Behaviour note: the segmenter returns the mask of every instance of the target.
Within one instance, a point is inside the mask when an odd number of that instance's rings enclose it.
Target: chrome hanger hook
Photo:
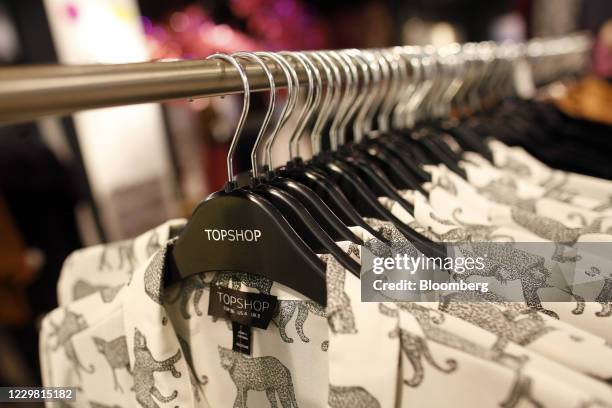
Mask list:
[[[355,71],[345,59],[346,58],[337,51],[328,51],[328,54],[336,60],[342,68],[346,77],[346,83],[343,95],[339,91],[340,101],[330,128],[330,146],[332,151],[337,150],[339,143],[343,142],[340,137],[339,133],[339,129],[343,119],[350,107],[354,93]]]
[[[351,87],[351,92],[347,97],[347,108],[339,124],[338,135],[340,145],[344,145],[346,142],[346,131],[347,125],[350,119],[359,105],[360,90],[359,87],[359,72],[356,64],[351,56],[352,50],[344,50],[339,52],[339,54],[344,60],[350,69],[352,86]]]
[[[408,66],[409,66],[406,55],[408,54],[407,50],[403,47],[394,47],[393,52],[398,60],[398,70],[399,80],[398,91],[395,105],[392,111],[392,126],[397,129],[402,129],[404,126],[402,114],[405,110],[406,103],[415,88],[413,79],[416,74],[413,69],[409,71]]]
[[[259,170],[257,160],[257,152],[263,136],[268,126],[274,111],[276,100],[276,89],[273,76],[270,70],[261,58],[251,52],[237,52],[231,55],[234,57],[248,59],[252,60],[256,63],[261,66],[269,82],[270,91],[269,104],[268,108],[251,152],[252,175],[254,178],[259,176]]]
[[[233,56],[219,53],[216,53],[206,57],[207,60],[218,59],[229,63],[237,69],[243,84],[243,92],[244,94],[242,111],[239,118],[238,123],[231,141],[226,160],[228,179],[228,183],[232,183],[234,181],[233,160],[237,144],[245,124],[248,114],[250,106],[250,85],[245,70],[237,61]]]
[[[320,55],[316,52],[310,52],[309,55],[316,60],[323,69],[326,77],[326,93],[321,105],[319,112],[312,131],[311,140],[313,156],[321,152],[321,134],[322,128],[328,115],[327,113],[332,97],[334,83],[332,77],[332,71],[330,68]]]
[[[299,147],[299,143],[305,129],[320,103],[322,90],[322,81],[320,72],[307,55],[302,52],[286,52],[282,54],[287,54],[297,59],[302,64],[307,73],[309,83],[308,87],[306,100],[298,121],[298,126],[291,137],[289,145],[290,151],[290,159],[300,157]]]
[[[346,115],[342,125],[345,129],[350,120],[361,107],[365,100],[368,94],[368,90],[370,89],[370,71],[366,60],[363,56],[361,50],[355,49],[351,49],[346,51],[349,56],[353,61],[358,61],[352,65],[358,65],[362,72],[363,80],[360,87],[357,80],[356,97],[354,101]],[[361,138],[358,132],[357,118],[353,124],[353,132],[355,141],[359,141]],[[343,128],[342,137],[344,137],[345,132]]]
[[[274,142],[281,128],[287,121],[295,106],[296,100],[296,94],[294,91],[294,86],[300,87],[296,72],[292,71],[288,63],[280,56],[274,53],[268,52],[255,52],[256,55],[273,60],[281,69],[285,75],[287,82],[287,86],[288,92],[287,97],[287,101],[283,107],[278,120],[272,131],[271,135],[269,135],[264,144],[265,158],[268,168],[268,170],[272,170],[271,150]]]
[[[342,85],[343,81],[340,69],[331,56],[329,51],[323,51],[318,54],[326,61],[332,72],[334,80],[333,82],[331,98],[324,116],[323,115],[324,120],[321,121],[321,127],[318,133],[319,141],[318,140],[319,151],[322,151],[322,136],[321,132],[334,112],[335,108],[338,113],[339,104],[342,94]],[[330,141],[330,147],[337,147],[337,139],[329,133]]]
[[[361,51],[355,55],[364,62],[364,75],[367,71],[367,88],[364,89],[365,96],[353,124],[353,129],[355,140],[355,142],[360,142],[365,134],[369,130],[366,123],[367,115],[377,95],[377,86],[380,80],[380,67],[372,64],[373,57],[369,52]]]
[[[389,85],[387,89],[386,95],[383,95],[383,99],[377,120],[379,130],[383,132],[389,132],[391,125],[391,116],[393,109],[397,103],[401,88],[400,84],[401,78],[399,59],[397,55],[388,50],[382,50],[381,52],[382,56],[386,61],[390,70],[388,74],[389,78],[388,81]]]
[[[383,97],[386,83],[386,74],[388,71],[385,61],[381,60],[378,50],[368,51],[369,65],[372,73],[373,87],[372,92],[372,96],[369,100],[368,107],[364,120],[364,134],[370,136],[373,129],[373,124],[377,109]]]

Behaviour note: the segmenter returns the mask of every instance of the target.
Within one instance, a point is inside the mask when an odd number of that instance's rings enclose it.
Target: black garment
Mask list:
[[[471,119],[466,125],[483,137],[494,137],[509,145],[521,146],[534,156],[551,167],[612,180],[612,167],[609,162],[612,155],[612,126],[572,117],[564,113],[551,104],[519,100],[506,101],[490,112],[478,118]]]

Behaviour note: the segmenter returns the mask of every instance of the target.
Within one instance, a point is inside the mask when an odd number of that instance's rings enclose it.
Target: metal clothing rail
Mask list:
[[[82,110],[176,99],[223,95],[243,92],[243,85],[238,70],[231,65],[219,60],[195,60],[191,61],[168,61],[121,64],[68,66],[64,65],[48,65],[0,68],[0,124],[30,121],[46,115],[64,115]],[[489,52],[484,60],[489,61],[496,51],[512,51],[512,56],[505,54],[501,59],[523,57],[541,60],[552,56],[552,69],[560,66],[556,57],[584,52],[590,49],[590,37],[580,32],[555,39],[534,39],[525,44],[499,45],[492,43],[467,43],[460,47],[460,53],[477,51],[483,45]],[[253,62],[240,62],[246,71],[251,91],[269,90],[269,82],[262,67]],[[276,64],[270,64],[276,87],[287,86],[286,76]],[[301,83],[308,81],[307,74],[301,64],[292,64]]]
[[[171,61],[122,64],[69,66],[48,65],[8,68],[0,69],[0,123],[22,122],[35,119],[47,115],[60,115],[69,114],[81,110],[175,99],[243,93],[243,85],[237,69],[219,60],[198,60],[196,61]],[[254,63],[244,63],[252,92],[269,89],[269,83],[262,68]],[[269,66],[274,76],[275,86],[286,86],[286,77],[277,66]],[[300,81],[307,81],[306,73],[297,63],[295,67]]]

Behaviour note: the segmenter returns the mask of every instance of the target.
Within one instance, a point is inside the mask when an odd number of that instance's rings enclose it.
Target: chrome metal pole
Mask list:
[[[196,61],[175,61],[122,64],[70,66],[48,65],[4,68],[0,69],[0,123],[11,123],[28,121],[47,115],[64,115],[83,110],[106,107],[178,99],[242,93],[243,87],[237,69],[220,61],[208,60]],[[268,89],[269,83],[261,67],[253,63],[245,64],[252,91],[260,91]],[[280,87],[286,86],[286,77],[278,66],[272,66],[275,84]],[[301,81],[306,81],[306,73],[300,65],[295,66]]]

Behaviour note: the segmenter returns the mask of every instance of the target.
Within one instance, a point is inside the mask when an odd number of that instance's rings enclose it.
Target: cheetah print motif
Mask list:
[[[362,387],[358,386],[335,386],[330,384],[328,402],[330,408],[380,408],[380,404],[378,400]]]
[[[234,407],[247,408],[247,401],[248,391],[265,391],[271,407],[277,407],[276,400],[277,395],[283,408],[298,408],[293,387],[292,377],[289,369],[282,364],[277,358],[269,356],[261,357],[249,357],[237,352],[219,346],[218,348],[221,365],[223,369],[227,370],[237,390]],[[261,373],[266,373],[266,375],[261,375]]]
[[[93,340],[99,352],[103,354],[111,369],[114,385],[114,389],[123,392],[123,389],[117,379],[116,370],[121,369],[126,369],[131,375],[132,373],[129,359],[127,341],[125,336],[120,336],[115,339],[108,341],[98,337],[93,337]]]
[[[81,370],[90,374],[95,371],[94,365],[89,365],[89,367],[85,367],[80,360],[77,354],[72,341],[72,337],[77,334],[88,328],[88,325],[81,314],[78,314],[67,309],[66,308],[64,318],[60,324],[55,324],[51,319],[49,321],[54,330],[49,334],[49,338],[56,338],[56,344],[50,347],[52,351],[56,351],[60,348],[63,348],[66,357],[73,367],[78,378],[81,379]]]
[[[179,350],[171,357],[165,360],[160,361],[155,359],[148,348],[145,336],[136,328],[134,336],[134,365],[133,369],[134,385],[132,389],[136,395],[136,399],[143,408],[160,408],[155,400],[165,403],[172,402],[178,395],[178,391],[174,390],[170,396],[164,396],[155,385],[154,372],[170,371],[174,378],[181,378],[181,373],[176,370],[175,366],[181,357],[181,350]]]

